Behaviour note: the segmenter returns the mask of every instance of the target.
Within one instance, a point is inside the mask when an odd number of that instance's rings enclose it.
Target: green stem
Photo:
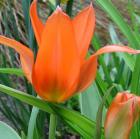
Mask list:
[[[56,129],[57,119],[55,114],[51,114],[50,116],[50,120],[49,131],[49,139],[55,139],[55,135]]]
[[[37,116],[39,112],[39,108],[35,107],[33,107],[32,110],[29,122],[28,129],[27,139],[33,139],[34,131],[36,124],[36,122]]]

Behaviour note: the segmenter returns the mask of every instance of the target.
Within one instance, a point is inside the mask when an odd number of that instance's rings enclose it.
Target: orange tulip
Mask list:
[[[31,50],[22,44],[14,40],[1,36],[0,37],[0,43],[6,45],[15,49],[20,55],[21,62],[22,68],[27,78],[31,82],[35,89],[38,95],[42,98],[49,101],[56,102],[61,102],[66,100],[75,94],[75,93],[80,92],[87,88],[95,78],[97,69],[97,56],[104,53],[115,52],[117,51],[122,52],[126,52],[134,54],[140,53],[140,51],[127,47],[122,47],[117,45],[113,45],[104,47],[99,50],[88,59],[85,58],[87,53],[90,42],[94,31],[95,25],[95,13],[92,5],[90,5],[82,11],[74,18],[72,19],[62,11],[60,7],[57,7],[53,14],[49,18],[44,25],[37,15],[37,0],[34,0],[31,5],[30,10],[30,14],[33,28],[35,35],[39,48],[35,62],[34,63],[34,58],[32,50]]]
[[[105,122],[105,135],[106,139],[129,139],[130,134],[131,130],[131,129],[133,125],[138,119],[140,112],[140,97],[135,96],[135,95],[124,92],[122,93],[118,93],[108,110]]]

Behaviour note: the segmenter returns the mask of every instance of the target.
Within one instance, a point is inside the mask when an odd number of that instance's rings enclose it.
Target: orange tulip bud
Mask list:
[[[85,58],[88,50],[89,46],[95,27],[95,13],[92,4],[91,4],[83,10],[72,19],[65,13],[64,13],[60,7],[57,7],[53,14],[49,17],[45,24],[39,19],[37,12],[37,0],[33,0],[30,9],[30,15],[34,32],[39,48],[35,62],[34,63],[34,58],[32,50],[31,50],[22,44],[14,40],[1,36],[0,37],[0,43],[6,45],[15,49],[20,55],[21,61],[21,65],[24,72],[29,81],[31,82],[35,89],[38,95],[42,98],[48,101],[55,102],[62,102],[68,99],[78,92],[85,90],[92,82],[96,78],[97,64],[97,59],[98,55],[105,53],[116,52],[125,52],[129,53],[134,54],[140,53],[140,50],[135,50],[128,47],[124,47],[116,45],[109,45],[100,49],[88,59]]]
[[[138,97],[134,95],[129,93],[124,92],[122,93],[118,93],[108,110],[105,122],[105,135],[106,139],[129,139],[130,133],[133,125],[137,120],[139,116],[140,112],[140,97]]]

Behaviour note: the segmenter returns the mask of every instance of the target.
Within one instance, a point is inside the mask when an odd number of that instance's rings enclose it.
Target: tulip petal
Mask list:
[[[7,46],[12,48],[16,50],[20,55],[21,62],[22,68],[28,80],[32,83],[32,78],[31,78],[33,63],[34,65],[34,56],[32,50],[31,50],[24,45],[19,42],[16,41],[12,39],[8,38],[5,37],[0,35],[0,43],[4,45],[8,45]]]
[[[97,57],[93,57],[91,58],[84,62],[84,63],[81,68],[80,74],[79,81],[77,88],[78,89],[74,92],[81,92],[85,90],[92,82],[95,78],[96,76],[97,68],[98,64],[97,61]]]
[[[67,93],[71,93],[76,88],[77,84],[73,85],[77,79],[79,74],[80,66],[80,60],[78,55],[78,51],[76,45],[75,37],[74,36],[74,32],[71,20],[65,13],[64,14],[60,8],[61,7],[57,7],[56,11],[49,17],[46,23],[44,31],[42,35],[41,47],[39,49],[34,69],[33,76],[33,80],[35,88],[39,95],[43,98],[49,101],[60,102]]]
[[[90,43],[94,30],[95,26],[95,14],[92,4],[86,8],[77,15],[73,20],[73,24],[75,32],[76,39],[81,59],[82,61],[85,57]]]
[[[139,119],[138,118],[140,110],[140,98],[134,95],[124,92],[120,93],[118,93],[108,110],[105,122],[105,137],[108,139],[128,139],[130,135],[131,130],[134,123],[135,122]]]
[[[44,25],[39,18],[37,12],[37,0],[34,0],[31,5],[30,8],[30,15],[32,23],[33,28],[34,30],[38,45],[39,46],[41,42],[41,38],[44,27]]]
[[[92,82],[95,78],[96,77],[97,65],[98,65],[97,62],[97,56],[105,53],[118,52],[125,52],[129,53],[134,54],[140,53],[140,50],[135,50],[126,46],[122,46],[124,47],[117,45],[110,45],[106,46],[102,48],[101,48],[87,60],[84,63],[81,68],[80,74],[78,88],[77,86],[76,92],[80,92],[86,89]]]
[[[136,50],[131,48],[127,46],[112,45],[111,45],[107,45],[107,46],[101,48],[94,54],[91,56],[97,56],[105,53],[118,52],[126,52],[132,54],[136,54],[140,53],[140,50]]]

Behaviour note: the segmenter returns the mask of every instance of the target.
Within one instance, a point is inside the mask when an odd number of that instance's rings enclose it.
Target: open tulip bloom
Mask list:
[[[118,93],[117,95],[110,106],[107,113],[105,123],[105,135],[106,139],[129,139],[130,133],[134,123],[137,121],[140,115],[140,97],[134,95],[126,92],[122,92],[124,93]]]
[[[31,5],[30,10],[30,15],[32,23],[33,28],[37,42],[39,48],[35,62],[34,60],[34,55],[31,49],[20,43],[12,39],[4,37],[5,36],[0,36],[0,43],[15,49],[19,53],[20,57],[21,63],[22,68],[28,80],[31,82],[37,93],[42,99],[53,102],[63,102],[71,97],[75,94],[84,90],[90,85],[95,78],[97,69],[97,59],[98,55],[105,53],[116,52],[125,52],[133,54],[140,53],[140,51],[127,47],[115,45],[110,45],[103,47],[93,54],[90,58],[86,59],[86,55],[88,50],[91,39],[92,38],[95,26],[95,13],[92,4],[80,12],[77,16],[72,19],[64,13],[60,7],[57,7],[53,14],[48,18],[45,24],[41,22],[37,14],[37,0],[34,0]]]

